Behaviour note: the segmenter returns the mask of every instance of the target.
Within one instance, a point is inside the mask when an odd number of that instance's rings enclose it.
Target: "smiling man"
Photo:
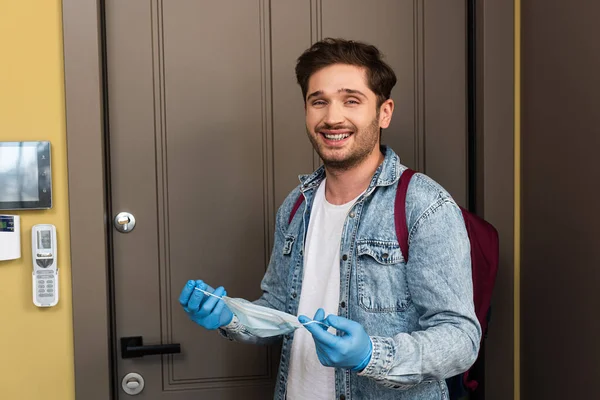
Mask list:
[[[307,134],[324,165],[309,176],[301,176],[301,182],[287,197],[277,213],[275,241],[270,263],[261,285],[264,294],[253,304],[295,315],[304,327],[295,330],[278,327],[280,335],[266,335],[264,326],[253,326],[238,311],[236,315],[218,298],[226,294],[222,286],[215,290],[202,281],[190,280],[182,290],[180,302],[193,321],[208,329],[215,329],[231,340],[254,343],[283,342],[275,399],[349,399],[404,399],[419,400],[448,399],[445,379],[467,370],[475,361],[479,348],[481,329],[474,312],[469,241],[460,209],[445,189],[424,174],[416,174],[410,182],[405,204],[411,257],[401,251],[394,224],[394,201],[400,177],[406,170],[393,150],[381,145],[382,130],[389,126],[394,109],[391,93],[397,78],[374,46],[354,41],[326,38],[305,51],[298,60],[295,72],[304,97]]]

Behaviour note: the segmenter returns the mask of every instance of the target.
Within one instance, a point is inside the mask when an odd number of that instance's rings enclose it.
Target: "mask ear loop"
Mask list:
[[[310,325],[308,324],[316,323],[324,326],[328,328],[332,327],[331,326],[325,323],[319,321],[313,320],[306,323],[302,323],[303,326]]]
[[[222,297],[220,297],[209,292],[201,289],[197,287],[196,287],[193,289],[200,291],[205,294],[210,296],[215,297],[219,299],[222,299]]]
[[[319,321],[313,320],[306,323],[302,323],[303,327],[304,326],[315,323],[319,324],[328,328],[330,328],[330,325],[327,324]],[[200,291],[205,294],[211,296],[215,297],[219,299],[222,299],[222,297],[217,296],[212,293],[209,292],[201,289],[197,287],[196,287],[193,289]]]

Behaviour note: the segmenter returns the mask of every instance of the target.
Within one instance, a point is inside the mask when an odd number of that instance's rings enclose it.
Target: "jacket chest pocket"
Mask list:
[[[358,240],[357,245],[357,276],[359,304],[365,310],[371,312],[404,312],[410,303],[410,297],[406,275],[406,263],[396,242],[373,240]]]

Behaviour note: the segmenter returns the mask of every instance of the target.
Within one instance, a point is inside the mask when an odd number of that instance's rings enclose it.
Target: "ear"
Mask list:
[[[388,99],[380,106],[379,121],[380,128],[386,129],[390,125],[393,112],[394,108],[394,103],[392,99]]]

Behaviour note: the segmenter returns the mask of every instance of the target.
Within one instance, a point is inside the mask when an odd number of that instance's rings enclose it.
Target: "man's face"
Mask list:
[[[305,109],[307,133],[315,149],[327,167],[339,170],[346,170],[356,166],[370,157],[379,157],[378,153],[380,137],[380,128],[388,128],[393,110],[393,100],[388,100],[378,107],[376,94],[368,87],[365,68],[343,64],[334,64],[318,71],[309,78]]]

